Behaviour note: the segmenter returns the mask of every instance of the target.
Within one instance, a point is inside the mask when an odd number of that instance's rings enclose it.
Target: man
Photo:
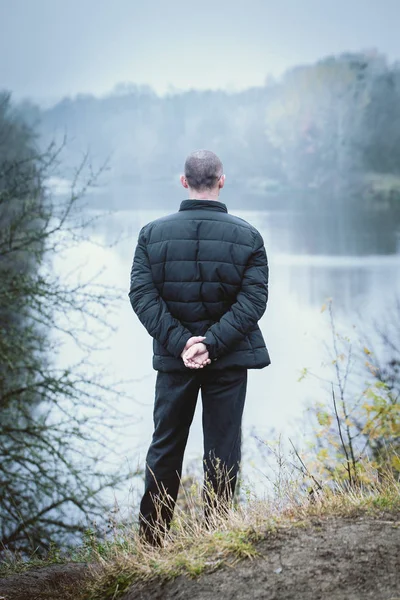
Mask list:
[[[225,178],[221,161],[213,152],[202,150],[188,156],[180,183],[189,191],[189,199],[183,201],[178,212],[149,223],[140,232],[131,273],[130,300],[134,310],[153,339],[153,365],[157,372],[154,413],[154,434],[146,459],[145,489],[140,508],[140,525],[142,534],[152,543],[158,543],[155,525],[164,532],[169,528],[178,492],[184,452],[200,388],[203,406],[204,462],[206,515],[215,501],[230,501],[234,492],[240,459],[241,423],[247,385],[247,369],[267,367],[270,360],[258,323],[265,310],[268,297],[268,265],[262,237],[256,229],[245,221],[228,213],[226,205],[218,200]]]

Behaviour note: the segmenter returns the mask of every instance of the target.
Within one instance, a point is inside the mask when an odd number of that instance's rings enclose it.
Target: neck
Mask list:
[[[215,190],[198,191],[194,190],[191,188],[189,188],[189,199],[210,200],[214,200],[218,201],[219,199],[219,189]]]

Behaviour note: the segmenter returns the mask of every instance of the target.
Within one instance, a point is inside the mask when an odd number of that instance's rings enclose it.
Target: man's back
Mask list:
[[[171,316],[178,321],[193,335],[206,335],[212,339],[216,349],[214,359],[208,368],[219,369],[230,367],[262,368],[270,362],[263,338],[256,321],[251,318],[255,302],[265,306],[268,292],[268,268],[262,239],[258,231],[247,222],[228,213],[225,204],[218,201],[200,200],[184,200],[178,212],[150,223],[140,232],[138,249],[132,269],[130,297],[134,308],[140,319],[143,311],[150,313],[151,309],[139,292],[145,284],[144,279],[151,275],[153,283]],[[181,359],[173,355],[155,337],[153,365],[155,369],[169,371],[186,369]],[[232,339],[232,327],[237,329],[236,343],[227,345],[226,338]],[[246,301],[246,293],[251,295],[251,303]],[[236,314],[225,317],[236,308]],[[144,262],[146,267],[145,276],[143,270]],[[239,298],[240,306],[236,306]]]
[[[133,309],[154,340],[153,366],[157,371],[153,417],[154,432],[146,458],[145,488],[140,507],[140,532],[144,539],[155,545],[161,544],[170,526],[179,489],[184,453],[200,390],[202,403],[204,489],[203,494],[205,519],[210,522],[210,515],[217,509],[221,515],[233,499],[241,455],[241,424],[246,394],[248,368],[264,368],[270,360],[258,323],[266,308],[268,296],[268,263],[263,241],[258,231],[245,221],[227,213],[226,205],[219,201],[220,190],[224,187],[225,177],[221,160],[212,151],[200,150],[189,155],[185,162],[185,174],[180,177],[183,187],[188,190],[191,199],[182,201],[179,212],[149,223],[140,232],[131,272],[130,298]]]

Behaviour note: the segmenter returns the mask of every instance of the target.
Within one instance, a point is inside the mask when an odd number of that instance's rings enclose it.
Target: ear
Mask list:
[[[183,175],[181,175],[180,178],[181,183],[184,188],[188,189],[189,187],[188,183],[185,176]]]
[[[225,181],[226,178],[224,174],[220,177],[218,184],[220,189],[222,189],[224,187]]]

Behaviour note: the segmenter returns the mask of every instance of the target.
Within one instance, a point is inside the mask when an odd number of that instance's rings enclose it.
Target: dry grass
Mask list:
[[[378,517],[385,513],[400,514],[400,484],[393,475],[372,479],[365,485],[354,489],[331,483],[316,492],[301,492],[301,481],[294,481],[291,474],[283,470],[279,490],[275,489],[274,496],[267,499],[258,499],[247,493],[247,500],[234,507],[218,506],[207,525],[204,519],[200,485],[194,484],[188,489],[182,486],[183,496],[177,506],[170,531],[164,535],[162,548],[155,548],[146,543],[139,537],[137,524],[125,525],[115,525],[111,538],[101,541],[88,532],[83,546],[68,557],[64,557],[55,549],[44,562],[36,559],[26,562],[11,560],[4,562],[0,577],[23,570],[74,561],[89,563],[86,581],[64,594],[65,600],[117,600],[132,584],[157,578],[167,580],[183,574],[192,577],[215,570],[225,565],[232,565],[244,558],[252,559],[258,555],[256,543],[280,530],[307,526],[317,518],[354,517],[362,514]]]
[[[194,577],[245,558],[257,557],[257,542],[280,529],[308,525],[316,517],[350,517],[362,514],[377,515],[400,512],[400,485],[391,478],[382,483],[354,490],[344,489],[338,485],[335,490],[327,488],[315,495],[289,498],[285,509],[277,511],[273,501],[254,499],[243,505],[229,509],[223,517],[216,513],[210,526],[206,526],[202,514],[199,491],[192,490],[186,494],[185,511],[177,508],[171,530],[164,538],[163,548],[154,548],[140,540],[136,527],[125,527],[118,530],[113,541],[107,544],[93,545],[92,558],[96,566],[92,571],[80,596],[74,595],[75,600],[116,600],[135,582],[157,578],[170,579],[182,574]]]

